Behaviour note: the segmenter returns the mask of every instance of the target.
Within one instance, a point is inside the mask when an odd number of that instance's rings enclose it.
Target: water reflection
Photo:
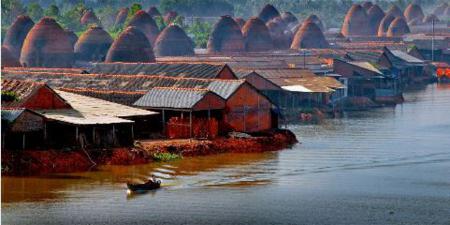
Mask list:
[[[275,163],[277,158],[277,153],[269,153],[259,154],[225,154],[210,156],[195,157],[166,163],[152,163],[143,165],[127,166],[106,166],[100,167],[98,171],[49,176],[43,177],[3,177],[2,182],[2,202],[41,201],[49,201],[61,198],[67,197],[66,194],[74,190],[82,191],[101,186],[117,189],[123,189],[125,194],[127,181],[136,182],[144,182],[153,175],[162,180],[162,189],[189,188],[203,186],[216,187],[221,186],[238,187],[256,185],[262,185],[270,183],[273,179],[270,175],[275,173],[266,165]],[[130,199],[138,196],[130,195]],[[150,192],[153,196],[156,192]]]

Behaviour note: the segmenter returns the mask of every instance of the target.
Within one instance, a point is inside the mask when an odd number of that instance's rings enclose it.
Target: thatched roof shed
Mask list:
[[[379,26],[381,22],[385,15],[385,14],[381,8],[377,5],[373,5],[367,12],[369,20],[369,23],[370,35],[377,35]]]
[[[416,18],[418,18],[421,20],[423,20],[424,16],[424,14],[421,7],[419,5],[415,4],[409,4],[407,8],[405,9],[404,13],[404,17],[405,17],[407,22],[408,22]]]
[[[320,19],[317,15],[313,14],[310,15],[305,19],[303,23],[311,22],[316,23],[317,26],[323,31],[325,31],[325,27]]]
[[[435,23],[440,22],[439,18],[435,15],[434,14],[430,14],[428,15],[424,18],[422,22],[425,23],[431,24],[434,20]]]
[[[363,10],[366,10],[366,13],[373,5],[373,3],[369,1],[365,1],[367,2],[363,2],[361,6],[365,9]]]
[[[82,34],[76,44],[74,49],[75,55],[77,60],[86,61],[104,61],[107,53],[113,41],[112,37],[105,31],[100,27],[90,27],[87,31]]]
[[[74,59],[73,48],[69,37],[61,26],[52,18],[44,17],[30,30],[24,42],[21,53],[20,61],[23,66],[28,67],[71,67]]]
[[[386,34],[387,37],[400,37],[404,35],[405,34],[410,33],[410,30],[406,22],[403,18],[399,17],[398,17],[392,21]]]
[[[78,36],[71,30],[66,29],[64,30],[66,34],[66,36],[67,34],[69,38],[72,46],[74,46],[78,40]]]
[[[395,16],[391,14],[386,14],[385,16],[380,22],[378,29],[377,36],[379,37],[383,37],[385,36],[388,29],[390,25],[395,18]]]
[[[241,17],[236,17],[238,18],[234,18],[235,22],[242,28],[244,25],[246,21]]]
[[[299,22],[297,18],[297,17],[290,12],[283,12],[281,15],[281,17],[286,24],[288,25],[293,24],[297,24]]]
[[[308,48],[328,48],[329,44],[325,38],[325,37],[322,31],[318,26],[316,23],[310,21],[303,24],[299,30],[297,32],[294,37],[292,42],[291,49]]]
[[[153,19],[149,14],[142,10],[139,10],[131,19],[128,24],[128,26],[134,26],[138,29],[142,31],[146,36],[152,45],[153,45],[156,39],[159,34],[159,29],[156,23]]]
[[[5,46],[2,46],[1,49],[1,66],[4,67],[19,67],[21,66],[19,61],[17,57],[10,51],[9,47]]]
[[[392,4],[388,11],[387,10],[386,15],[390,14],[391,15],[395,17],[393,18],[398,17],[404,17],[402,10],[396,5],[394,4]]]
[[[214,26],[209,38],[207,45],[207,49],[208,53],[216,53],[220,52],[224,53],[239,52],[245,51],[244,38],[241,32],[241,28],[231,16],[222,16],[218,22]]]
[[[178,13],[175,11],[168,11],[164,16],[164,21],[166,24],[170,24],[172,22],[178,17]]]
[[[293,35],[290,31],[286,29],[287,25],[281,17],[277,17],[273,19],[266,23],[267,28],[268,28],[272,38],[274,46],[277,49],[287,49],[290,47],[293,36]]]
[[[3,45],[7,46],[8,48],[15,57],[19,58],[23,43],[28,33],[34,25],[34,23],[29,16],[25,16],[21,15],[23,16],[18,16],[11,26],[10,26],[5,35]]]
[[[258,16],[261,20],[265,23],[276,17],[279,17],[280,15],[279,11],[272,5],[270,4],[266,4],[260,12]]]
[[[100,21],[97,17],[93,11],[89,10],[87,10],[83,15],[80,20],[81,25],[84,25],[95,24],[100,26],[101,25]]]
[[[158,7],[152,6],[147,10],[147,12],[151,17],[163,16],[162,15],[157,8]]]
[[[155,57],[150,43],[144,34],[137,27],[129,26],[123,31],[113,43],[110,48],[108,52],[106,57],[105,62],[155,62]]]
[[[252,17],[247,21],[242,29],[242,33],[245,41],[245,47],[246,51],[255,52],[264,51],[268,51],[273,49],[273,41],[271,37],[270,33],[264,22],[260,18],[256,17]]]
[[[116,26],[120,26],[124,24],[128,16],[129,9],[127,8],[121,8],[118,12],[116,17],[114,25]]]
[[[433,14],[439,16],[443,15],[445,12],[445,11],[449,5],[447,4],[449,3],[443,3],[441,4],[434,9]]]
[[[368,17],[364,9],[361,5],[355,4],[354,3],[345,16],[341,31],[343,35],[347,36],[345,37],[352,36],[356,36],[367,35],[369,32],[369,22]]]
[[[164,29],[158,37],[155,43],[154,51],[157,56],[185,56],[194,55],[194,44],[192,40],[188,37],[183,29],[176,25],[169,25]]]

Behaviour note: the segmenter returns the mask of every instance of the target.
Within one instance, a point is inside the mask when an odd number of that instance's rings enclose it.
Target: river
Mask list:
[[[302,125],[290,126],[301,142],[291,149],[259,154],[227,154],[183,159],[178,161],[136,166],[102,166],[98,171],[42,177],[2,177],[2,210],[1,215],[3,224],[254,224],[450,224],[450,85],[430,85],[425,88],[405,94],[405,103],[392,107],[388,107],[362,112],[352,112],[339,119],[329,119],[318,125]],[[159,190],[141,195],[127,195],[124,182],[129,179],[144,179],[152,174],[162,178],[164,186]]]

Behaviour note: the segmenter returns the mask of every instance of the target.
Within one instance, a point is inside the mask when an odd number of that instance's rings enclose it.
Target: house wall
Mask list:
[[[223,117],[223,122],[230,126],[234,130],[240,132],[254,132],[272,129],[271,114],[271,103],[266,97],[258,92],[248,84],[244,84],[230,97],[229,97],[226,103],[226,108]]]
[[[255,87],[257,89],[261,91],[270,91],[268,90],[275,91],[281,91],[281,88],[268,80],[260,76],[255,74],[256,73],[251,73],[245,77],[245,80]]]
[[[43,117],[40,116],[29,112],[30,111],[26,111],[20,115],[14,122],[10,127],[12,132],[28,132],[42,130],[44,127],[44,121]]]
[[[383,53],[380,57],[378,63],[382,66],[389,68],[393,67],[392,66],[391,62],[389,60],[386,55],[386,53]]]
[[[217,79],[237,79],[237,78],[232,71],[230,67],[226,66],[224,66],[222,70],[221,70],[217,76]]]
[[[71,108],[64,100],[60,98],[57,94],[47,87],[42,87],[32,96],[23,103],[22,107],[29,109],[56,109]]]
[[[199,102],[194,106],[194,110],[206,110],[217,109],[221,109],[225,108],[225,100],[223,99],[219,96],[212,93],[209,93],[204,96],[203,100]]]

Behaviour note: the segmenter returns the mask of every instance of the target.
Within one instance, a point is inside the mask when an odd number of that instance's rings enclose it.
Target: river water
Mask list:
[[[393,107],[387,107],[364,112],[353,112],[340,119],[329,119],[318,125],[290,126],[302,143],[283,151],[258,154],[228,154],[184,159],[176,162],[133,166],[102,167],[99,171],[47,177],[21,178],[2,177],[2,224],[446,224],[450,224],[450,85],[430,85],[423,89],[405,94],[406,103]],[[144,179],[152,174],[162,178],[164,186],[159,190],[140,195],[127,195],[124,182],[129,179]]]

